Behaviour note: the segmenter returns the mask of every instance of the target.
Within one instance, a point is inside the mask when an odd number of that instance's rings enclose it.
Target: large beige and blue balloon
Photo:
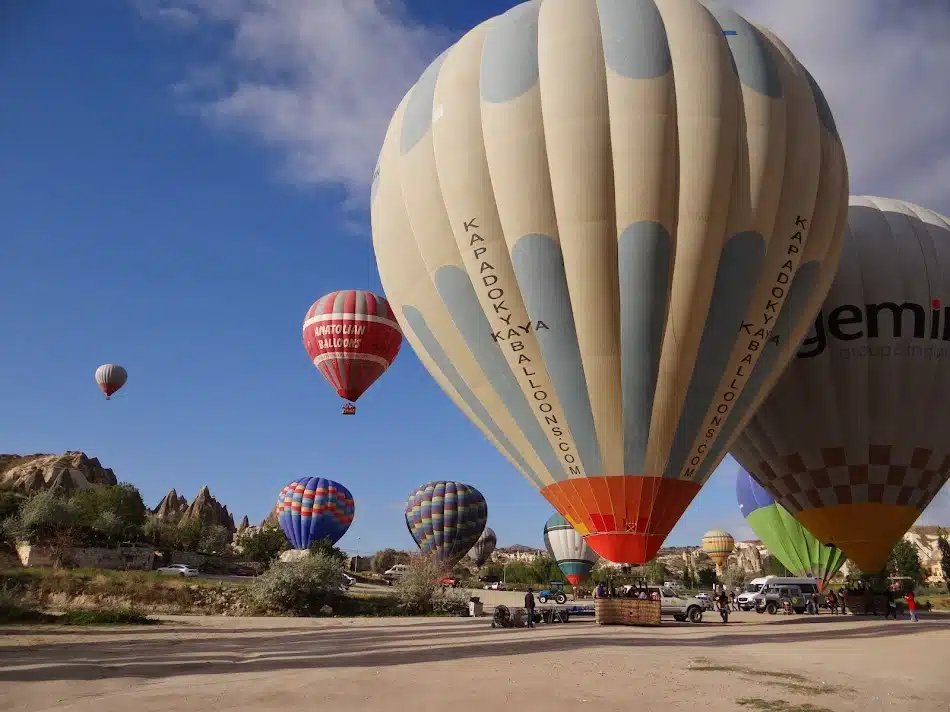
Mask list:
[[[897,200],[861,196],[852,198],[840,267],[827,297],[797,355],[736,442],[731,454],[822,543],[836,545],[865,572],[882,570],[894,545],[918,518],[950,476],[950,219],[924,208]],[[785,345],[794,353],[799,341]]]
[[[639,563],[650,559],[723,455],[733,426],[769,374],[785,364],[773,356],[761,365],[766,344],[807,328],[836,269],[847,204],[847,167],[832,115],[815,81],[778,39],[727,9],[708,8],[696,0],[534,0],[478,25],[432,63],[396,109],[381,151],[372,189],[372,234],[382,282],[408,341],[432,376],[482,432],[600,554],[614,562]]]

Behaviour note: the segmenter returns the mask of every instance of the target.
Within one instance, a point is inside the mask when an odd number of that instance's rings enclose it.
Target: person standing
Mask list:
[[[535,607],[535,599],[533,593],[533,589],[529,587],[525,595],[524,603],[527,614],[527,627],[531,628],[534,627],[534,619],[533,619]]]
[[[885,619],[892,617],[895,621],[897,618],[897,606],[893,590],[889,587],[885,594],[886,600],[885,604],[886,608],[885,615]]]
[[[838,600],[837,596],[833,590],[828,593],[827,599],[830,610],[833,615],[838,615]]]
[[[730,609],[730,605],[729,600],[724,591],[721,591],[717,598],[717,606],[723,622],[724,624],[728,622],[728,618]]]
[[[919,619],[917,615],[917,606],[914,592],[911,590],[903,597],[907,605],[911,621],[919,622]]]

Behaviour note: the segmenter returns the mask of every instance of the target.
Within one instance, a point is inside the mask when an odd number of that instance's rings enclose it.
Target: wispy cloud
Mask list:
[[[138,0],[145,18],[163,19],[174,10],[195,19],[192,31],[224,34],[227,38],[218,56],[207,65],[192,68],[175,87],[177,94],[200,107],[201,112],[213,127],[241,131],[276,148],[282,156],[284,177],[295,182],[342,185],[351,193],[366,193],[382,139],[395,106],[430,61],[451,41],[448,30],[417,25],[396,0]]]
[[[211,66],[200,67],[178,87],[191,90],[212,125],[244,132],[275,147],[281,154],[287,179],[308,183],[335,183],[362,194],[366,190],[385,129],[395,105],[431,59],[452,40],[449,30],[417,24],[398,0],[135,0],[144,16],[180,30],[225,32],[228,40]],[[853,191],[908,199],[948,213],[950,207],[950,94],[947,90],[947,69],[950,65],[950,9],[944,2],[924,1],[899,5],[888,0],[800,0],[792,4],[766,0],[735,0],[725,3],[779,35],[819,80],[833,108],[849,155]]]

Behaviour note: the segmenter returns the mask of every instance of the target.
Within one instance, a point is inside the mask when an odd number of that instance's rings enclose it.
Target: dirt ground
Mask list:
[[[708,617],[702,625],[667,623],[658,628],[601,627],[588,620],[517,630],[490,629],[490,619],[281,619],[170,617],[163,626],[84,630],[11,627],[0,629],[0,709],[11,711],[69,710],[75,712],[260,711],[296,709],[360,712],[425,710],[546,712],[586,709],[604,712],[658,711],[839,712],[901,709],[921,712],[950,709],[946,654],[950,646],[950,616],[931,615],[920,623],[849,617],[766,616],[739,612],[724,626]]]

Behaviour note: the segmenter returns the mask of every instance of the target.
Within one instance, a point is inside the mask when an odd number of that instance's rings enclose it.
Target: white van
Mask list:
[[[781,588],[797,588],[806,602],[800,605],[803,609],[810,594],[818,592],[817,580],[812,577],[791,577],[767,576],[754,579],[748,583],[743,591],[737,598],[737,604],[741,610],[748,611],[754,609],[763,612],[775,613],[780,606]],[[795,595],[796,600],[801,597]]]

